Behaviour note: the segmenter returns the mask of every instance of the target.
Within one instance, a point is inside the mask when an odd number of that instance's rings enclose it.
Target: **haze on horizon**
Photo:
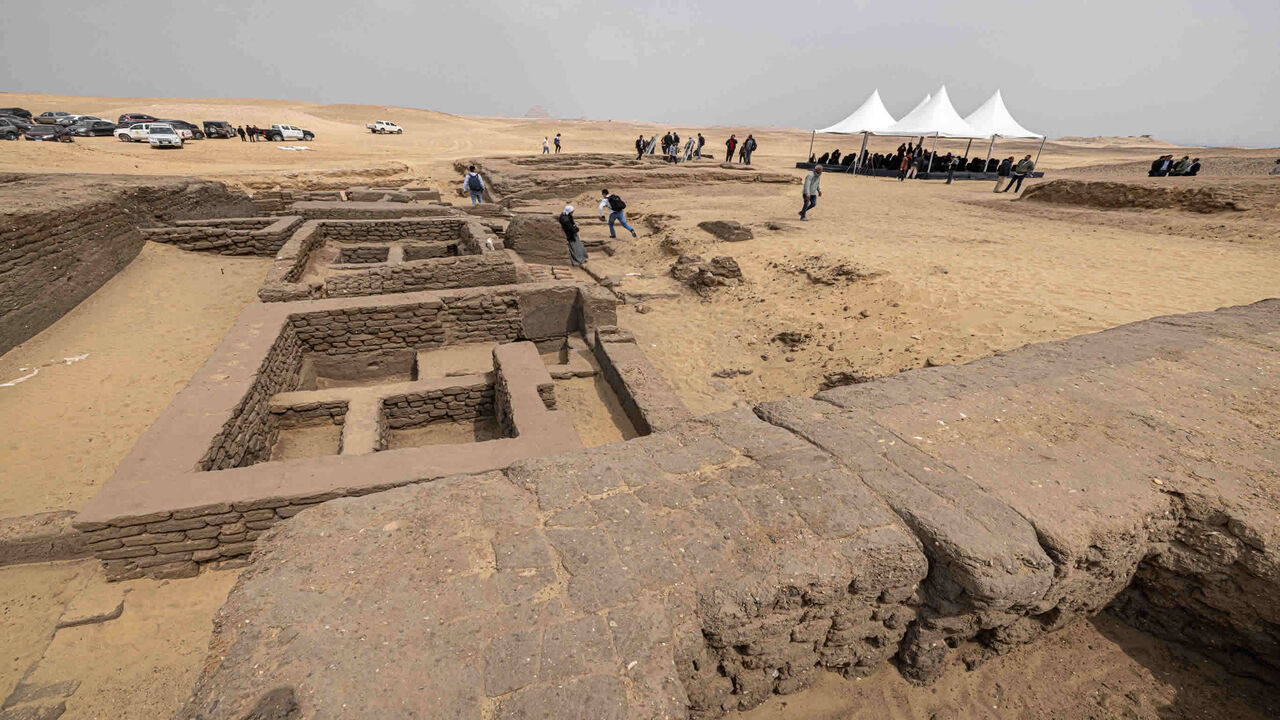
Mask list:
[[[896,118],[944,82],[959,113],[968,114],[998,87],[1021,124],[1048,135],[1148,135],[1181,143],[1280,146],[1280,64],[1275,47],[1280,28],[1278,0],[1062,0],[1046,4],[999,0],[923,0],[909,4],[855,0],[823,0],[783,5],[755,0],[690,2],[545,0],[505,0],[500,3],[419,4],[410,0],[267,0],[243,8],[197,0],[176,4],[103,0],[81,4],[0,0],[0,88],[16,92],[132,97],[253,97],[321,102],[407,106],[461,114],[522,116],[531,106],[544,105],[554,116],[661,122],[673,125],[773,125],[806,128],[826,126],[846,116],[876,87]]]

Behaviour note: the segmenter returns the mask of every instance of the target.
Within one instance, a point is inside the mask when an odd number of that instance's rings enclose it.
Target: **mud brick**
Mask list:
[[[230,543],[219,546],[220,553],[222,557],[231,557],[245,555],[249,555],[252,551],[254,547],[254,542],[241,542],[239,543]]]
[[[276,517],[275,510],[268,508],[263,508],[245,512],[243,518],[246,522],[259,521],[268,519],[272,519]]]
[[[185,534],[188,539],[200,539],[217,537],[220,534],[222,526],[206,526],[188,531]]]
[[[247,527],[250,530],[260,531],[269,529],[275,525],[278,519],[274,518],[268,520],[252,521],[245,523]]]
[[[186,538],[185,533],[181,532],[173,532],[169,533],[151,533],[123,538],[123,544],[127,546],[134,546],[153,545],[171,542],[176,542]]]
[[[147,525],[148,532],[154,532],[158,533],[163,532],[184,531],[191,530],[205,526],[206,522],[200,518],[187,518],[189,519],[177,520],[173,519],[156,523],[152,523]]]
[[[132,547],[128,547],[96,553],[98,557],[105,560],[134,558],[152,555],[156,553],[155,546],[149,546]]]
[[[180,553],[168,553],[136,559],[136,563],[139,568],[148,568],[169,563],[185,561],[191,558],[192,553],[188,552]]]
[[[193,508],[172,511],[172,520],[184,520],[194,518],[227,513],[231,511],[231,507],[230,503],[219,503]]]
[[[168,511],[162,511],[144,515],[115,518],[110,521],[111,525],[117,527],[126,527],[140,525],[144,525],[169,519],[172,514]]]
[[[213,548],[218,546],[218,540],[214,538],[207,538],[195,540],[185,540],[181,542],[168,543],[155,546],[157,553],[187,552],[197,550]]]

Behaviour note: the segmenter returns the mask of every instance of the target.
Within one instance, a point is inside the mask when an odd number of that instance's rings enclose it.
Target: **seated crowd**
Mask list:
[[[1201,168],[1200,158],[1192,160],[1187,155],[1175,162],[1172,154],[1161,156],[1152,162],[1148,176],[1153,177],[1178,176],[1196,176]]]
[[[969,172],[996,172],[1000,161],[994,157],[988,160],[980,157],[959,157],[950,152],[933,157],[931,151],[923,149],[923,141],[918,145],[913,142],[901,144],[895,153],[870,153],[864,150],[858,163],[859,171],[868,174],[877,170],[889,170],[901,173],[906,170],[929,171],[932,157],[932,171]],[[858,154],[843,155],[837,148],[834,152],[809,156],[809,163],[827,166],[837,166],[849,169],[858,159]]]

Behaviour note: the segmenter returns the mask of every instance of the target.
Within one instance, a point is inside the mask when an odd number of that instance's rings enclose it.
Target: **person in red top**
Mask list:
[[[737,145],[736,135],[731,134],[731,137],[726,142],[727,152],[725,162],[732,162]]]

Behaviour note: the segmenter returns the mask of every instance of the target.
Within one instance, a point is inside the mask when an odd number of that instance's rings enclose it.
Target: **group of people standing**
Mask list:
[[[1178,161],[1173,161],[1173,154],[1159,156],[1152,164],[1148,173],[1148,177],[1183,176],[1196,176],[1201,168],[1200,158],[1192,160],[1186,154]]]
[[[731,134],[730,138],[725,143],[727,150],[725,158],[725,162],[733,162],[735,147],[738,151],[738,162],[742,164],[751,164],[751,155],[758,146],[756,141],[753,136],[749,134],[746,139],[742,141],[740,146],[735,134]]]
[[[561,134],[557,133],[554,138],[554,152],[557,154],[561,153],[562,145]],[[551,154],[551,142],[545,135],[542,144],[542,154]]]
[[[242,141],[257,142],[261,136],[265,139],[265,134],[261,129],[256,126],[237,126],[236,131]]]

